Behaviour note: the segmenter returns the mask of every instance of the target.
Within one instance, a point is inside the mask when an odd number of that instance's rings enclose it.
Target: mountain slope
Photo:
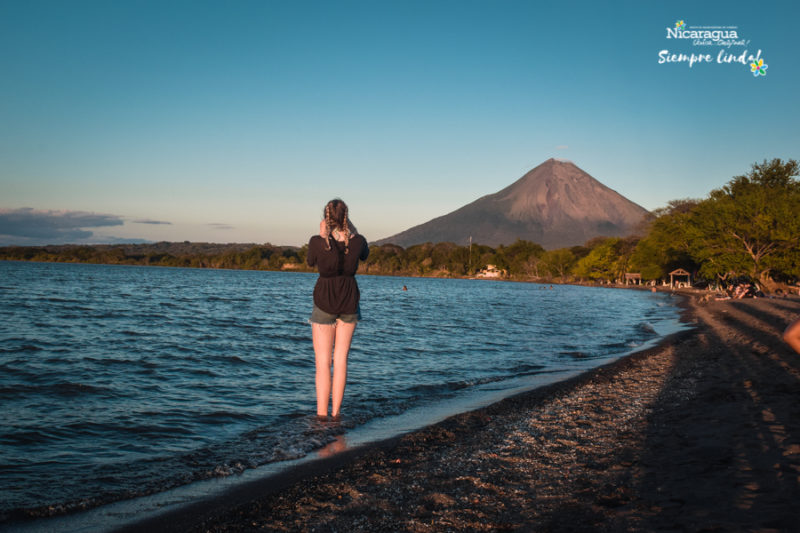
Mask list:
[[[406,247],[419,243],[448,241],[463,245],[468,243],[471,235],[474,242],[491,246],[513,243],[517,238],[535,242],[548,249],[552,249],[582,244],[596,236],[627,236],[642,221],[647,211],[601,183],[571,162],[549,159],[530,171],[512,184],[496,193],[485,196],[450,213],[381,240],[376,244],[391,243]]]

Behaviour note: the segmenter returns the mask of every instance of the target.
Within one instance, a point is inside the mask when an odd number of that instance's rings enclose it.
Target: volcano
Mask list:
[[[621,237],[631,235],[647,214],[647,210],[604,185],[571,162],[551,158],[528,172],[514,183],[496,193],[484,196],[448,214],[441,216],[392,236],[379,240],[375,244],[390,243],[405,247],[428,242],[451,242],[465,246],[472,236],[472,242],[492,246],[511,244],[519,239],[535,242],[549,250],[583,244],[594,237]]]

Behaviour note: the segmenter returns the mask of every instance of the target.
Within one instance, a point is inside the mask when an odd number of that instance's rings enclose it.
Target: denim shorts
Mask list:
[[[332,325],[336,323],[337,319],[347,323],[357,323],[362,318],[359,305],[355,314],[330,314],[320,309],[314,304],[309,322],[312,323],[327,325]]]

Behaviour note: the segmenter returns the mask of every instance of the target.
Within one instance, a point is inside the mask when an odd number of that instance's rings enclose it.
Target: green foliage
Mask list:
[[[392,275],[398,273],[402,269],[401,258],[403,248],[390,244],[379,246],[374,246],[370,247],[370,253],[367,262],[363,264],[362,268],[364,272],[377,274],[382,273]]]
[[[210,268],[245,269],[281,269],[285,263],[294,263],[304,265],[306,250],[289,247],[276,247],[269,245],[212,245],[201,243],[158,243],[134,245],[104,245],[84,246],[72,245],[37,247],[10,247],[0,248],[0,260],[27,260],[47,262],[73,262],[107,264]]]
[[[541,259],[545,252],[544,248],[538,244],[518,239],[517,241],[506,247],[498,247],[498,254],[501,249],[504,256],[504,266],[499,268],[504,268],[508,270],[510,275],[521,277],[541,277]]]
[[[629,266],[631,272],[639,272],[644,280],[658,280],[666,277],[669,271],[665,267],[669,262],[663,249],[660,248],[653,238],[644,238],[638,244],[632,254]]]
[[[573,270],[574,275],[581,278],[595,280],[613,281],[621,279],[627,270],[629,260],[634,248],[635,239],[608,238],[599,242],[595,241],[592,250],[584,257],[578,260]]]
[[[629,272],[640,272],[644,280],[656,280],[666,278],[670,272],[678,268],[683,268],[689,271],[696,271],[696,264],[689,253],[690,245],[690,233],[689,222],[692,211],[700,202],[699,200],[683,199],[670,201],[668,206],[655,212],[654,217],[650,222],[646,236],[641,239],[632,253],[629,265]]]
[[[788,274],[780,270],[790,266],[800,244],[800,184],[797,180],[798,164],[794,159],[784,163],[779,158],[753,165],[750,174],[734,177],[727,185],[710,193],[709,198],[698,204],[690,215],[690,252],[700,265],[700,274],[706,277],[724,277],[728,275],[746,275],[755,280],[766,280],[771,273]]]
[[[671,271],[679,267],[695,272],[701,279],[718,280],[746,276],[765,283],[771,276],[787,281],[800,277],[800,183],[797,179],[798,163],[793,160],[774,159],[753,165],[748,175],[736,176],[722,188],[713,190],[705,200],[679,200],[671,202],[668,207],[656,212],[646,236],[640,241],[631,257],[630,267],[641,272],[645,279],[663,278]]]
[[[483,245],[461,246],[448,242],[434,244],[428,243],[411,246],[405,249],[392,244],[371,247],[368,260],[363,264],[362,272],[378,274],[437,276],[471,276],[490,264],[507,271],[511,277],[526,277],[537,276],[537,267],[540,257],[544,252],[542,247],[535,243],[519,240],[510,246],[500,246],[496,249]]]
[[[569,249],[564,248],[545,252],[541,257],[541,266],[542,272],[555,278],[565,279],[577,261],[577,257],[573,251]]]

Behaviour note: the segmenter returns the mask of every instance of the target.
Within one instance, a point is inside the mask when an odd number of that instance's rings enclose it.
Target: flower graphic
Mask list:
[[[685,21],[683,20],[678,20],[675,25],[676,29],[681,29],[685,28]]]
[[[765,76],[768,65],[764,63],[764,59],[760,59],[757,61],[750,63],[751,71],[755,77],[761,76]]]

